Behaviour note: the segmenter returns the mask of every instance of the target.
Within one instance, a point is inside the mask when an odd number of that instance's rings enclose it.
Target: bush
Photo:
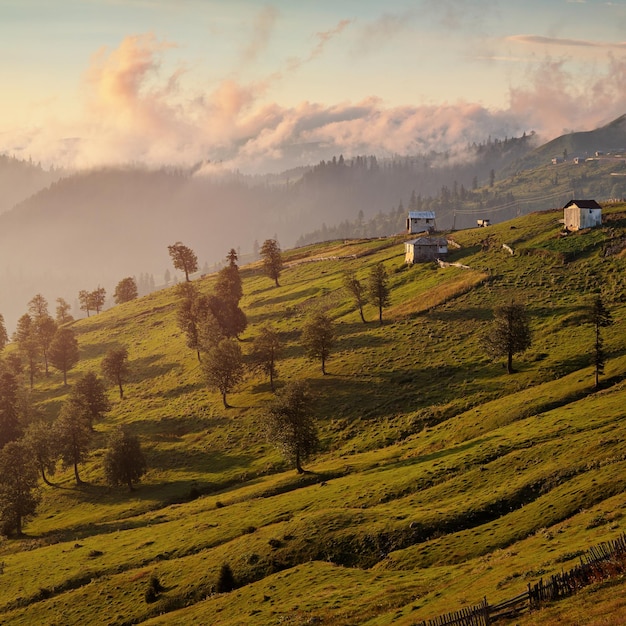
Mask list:
[[[152,603],[158,600],[159,596],[165,589],[160,582],[158,577],[154,573],[150,579],[144,597],[146,603]]]
[[[219,577],[217,582],[216,589],[218,593],[226,593],[231,591],[235,589],[236,585],[233,573],[229,565],[227,564],[223,564],[220,570]]]

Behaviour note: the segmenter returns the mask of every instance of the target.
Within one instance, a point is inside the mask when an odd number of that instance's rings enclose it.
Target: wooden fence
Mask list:
[[[626,532],[615,540],[593,547],[580,557],[580,564],[567,571],[552,576],[546,580],[541,579],[533,585],[529,584],[527,590],[519,595],[494,605],[488,603],[486,597],[480,604],[424,621],[416,623],[415,626],[489,626],[500,619],[511,618],[523,612],[539,609],[542,604],[572,595],[586,585],[621,574],[626,571]]]

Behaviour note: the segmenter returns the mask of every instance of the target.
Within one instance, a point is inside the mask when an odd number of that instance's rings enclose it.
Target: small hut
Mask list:
[[[602,210],[600,205],[594,200],[572,200],[564,206],[564,218],[563,222],[566,229],[572,231],[596,227],[602,225]]]
[[[422,262],[434,261],[447,255],[448,249],[447,241],[445,238],[431,237],[422,237],[405,242],[405,263],[410,265],[415,263]]]

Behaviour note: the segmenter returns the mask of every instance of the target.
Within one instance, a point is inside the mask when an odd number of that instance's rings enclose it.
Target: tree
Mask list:
[[[93,422],[102,419],[105,413],[111,409],[111,405],[107,396],[104,382],[93,372],[87,372],[79,378],[71,392],[71,399],[78,405],[82,406],[91,428],[93,428]]]
[[[177,309],[176,316],[178,325],[185,335],[186,345],[197,352],[198,361],[201,361],[201,350],[206,349],[218,341],[222,334],[218,324],[214,317],[209,305],[207,296],[201,295],[192,283],[183,283],[178,286],[178,291],[182,296]]]
[[[62,327],[57,330],[51,343],[49,351],[49,360],[53,367],[54,367],[63,373],[64,381],[64,386],[67,386],[67,372],[74,367],[79,360],[79,352],[78,343],[74,333],[70,328]]]
[[[343,285],[353,298],[359,310],[360,316],[363,322],[363,323],[367,323],[364,317],[363,308],[366,302],[366,291],[364,286],[358,279],[354,270],[348,270],[344,273],[343,280]]]
[[[168,251],[173,263],[174,268],[185,273],[186,282],[190,282],[189,274],[197,271],[198,267],[198,262],[196,254],[189,248],[180,242],[176,242],[175,244],[168,246]]]
[[[21,434],[21,429],[19,419],[18,382],[15,375],[7,370],[0,373],[0,449],[10,442],[16,440]]]
[[[236,263],[237,255],[233,248],[227,257],[229,264],[219,271],[214,288],[214,293],[222,299],[233,302],[237,306],[243,295],[243,291],[241,278],[238,267]]]
[[[63,325],[70,322],[74,320],[73,316],[70,314],[71,306],[62,298],[57,298],[56,317],[56,321],[58,325]]]
[[[40,474],[44,483],[50,486],[52,485],[46,474],[52,475],[55,473],[57,456],[56,449],[56,439],[54,431],[46,421],[38,420],[31,423],[28,427],[25,433],[24,440],[31,450]]]
[[[99,313],[104,305],[106,300],[106,291],[103,287],[99,287],[93,291],[89,294],[90,302],[90,308],[97,313]]]
[[[213,294],[208,296],[202,302],[202,306],[206,305],[214,317],[218,324],[222,334],[226,337],[236,338],[247,328],[247,319],[245,314],[238,305],[236,300],[225,298]]]
[[[80,309],[86,311],[88,318],[90,315],[90,311],[100,312],[106,300],[106,289],[99,287],[95,290],[90,292],[85,290],[79,291],[79,301]]]
[[[319,443],[317,431],[311,412],[312,399],[306,384],[301,381],[296,381],[288,384],[278,392],[276,399],[269,407],[264,419],[267,439],[281,451],[284,457],[294,465],[298,473],[304,473],[301,462],[306,460],[317,450]]]
[[[114,294],[114,300],[116,304],[128,302],[137,298],[138,296],[138,291],[136,282],[133,277],[126,277],[117,284]]]
[[[613,321],[610,311],[605,306],[601,296],[597,296],[594,300],[590,308],[589,315],[589,321],[594,326],[595,332],[595,336],[593,362],[595,370],[595,388],[599,389],[599,377],[604,373],[605,359],[605,354],[603,348],[603,341],[600,329],[612,325]]]
[[[305,323],[303,329],[301,339],[308,357],[312,359],[321,359],[322,374],[326,375],[325,363],[330,357],[330,353],[335,341],[335,335],[332,321],[326,313],[319,311],[312,314]]]
[[[64,402],[54,427],[57,450],[65,468],[73,467],[76,483],[82,484],[77,465],[84,463],[88,455],[92,434],[84,407],[71,400]]]
[[[205,379],[210,388],[215,388],[221,393],[223,402],[224,408],[230,408],[227,399],[227,393],[231,392],[241,381],[244,373],[242,352],[240,346],[234,339],[224,338],[218,344],[207,351],[202,360],[202,367]]]
[[[232,570],[228,564],[222,564],[216,586],[217,593],[226,593],[230,592],[236,588],[236,582]]]
[[[259,333],[253,341],[251,357],[253,368],[261,370],[265,374],[269,376],[271,390],[275,391],[274,379],[277,375],[276,362],[280,355],[281,351],[281,347],[278,334],[270,325],[266,325],[261,328]]]
[[[80,290],[78,296],[80,310],[86,311],[87,317],[90,317],[90,312],[93,308],[91,294],[86,290]]]
[[[388,284],[388,275],[383,263],[380,262],[372,267],[368,280],[368,292],[369,298],[373,305],[377,307],[379,312],[379,322],[382,326],[383,320],[383,308],[389,305],[390,301],[390,290]]]
[[[513,373],[512,361],[513,355],[523,352],[531,346],[531,334],[525,306],[519,303],[512,302],[498,307],[494,310],[494,320],[491,328],[484,338],[484,344],[488,353],[495,357],[505,355],[507,356],[507,370],[509,374]]]
[[[24,442],[16,441],[7,444],[0,452],[0,520],[2,533],[7,535],[13,532],[18,536],[22,535],[23,523],[27,518],[35,513],[39,498],[37,490],[37,472],[30,449]]]
[[[31,390],[33,388],[35,375],[39,372],[39,343],[36,336],[34,324],[30,315],[26,313],[18,319],[16,330],[14,334],[14,339],[17,344],[19,352],[28,365],[29,378]]]
[[[51,345],[57,330],[58,326],[54,319],[50,316],[46,314],[34,319],[34,331],[43,355],[45,372],[46,376],[49,376],[48,360],[48,356]]]
[[[260,249],[260,253],[263,265],[264,273],[269,277],[275,280],[275,286],[280,287],[278,279],[283,268],[283,263],[281,251],[278,242],[274,239],[266,239]]]
[[[110,436],[104,458],[104,467],[106,479],[109,484],[115,486],[122,484],[126,484],[131,492],[135,489],[132,484],[138,482],[145,473],[147,468],[146,461],[142,451],[139,439],[136,435],[132,435],[125,427],[118,427]]]
[[[9,337],[6,328],[4,318],[2,314],[0,314],[0,353],[5,347],[9,341]]]
[[[49,316],[48,309],[48,303],[45,297],[41,294],[37,294],[29,301],[28,305],[29,313],[35,321],[39,317]]]
[[[105,356],[102,362],[101,366],[104,377],[113,383],[118,385],[120,400],[124,397],[123,383],[129,372],[128,361],[128,353],[125,347],[111,348]]]

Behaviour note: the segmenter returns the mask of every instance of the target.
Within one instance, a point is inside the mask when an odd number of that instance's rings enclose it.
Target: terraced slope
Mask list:
[[[285,342],[279,381],[307,379],[316,396],[315,413],[323,449],[299,477],[265,441],[260,418],[272,395],[267,380],[252,374],[229,399],[234,408],[223,410],[220,396],[204,387],[195,353],[187,348],[175,321],[176,289],[166,290],[75,323],[82,357],[69,382],[88,369],[96,370],[109,347],[127,345],[133,372],[122,402],[111,389],[113,411],[97,428],[96,446],[81,475],[89,484],[76,488],[69,472],[55,475],[56,488],[45,487],[38,515],[26,526],[27,538],[0,542],[0,621],[15,624],[155,623],[206,624],[409,624],[480,601],[485,595],[492,602],[519,594],[528,583],[574,564],[579,551],[624,532],[622,512],[626,499],[625,389],[626,358],[623,239],[626,235],[626,205],[607,208],[605,228],[559,238],[558,212],[535,214],[493,227],[453,233],[460,247],[449,260],[470,267],[404,266],[403,239],[331,243],[290,251],[279,289],[254,266],[242,267],[248,328],[241,338],[245,353],[261,324],[271,322]],[[496,305],[513,297],[525,303],[531,316],[533,346],[515,362],[514,376],[485,356],[480,341]],[[117,423],[128,423],[141,438],[151,468],[139,490],[132,494],[103,485],[102,459],[105,436]],[[352,267],[363,280],[375,262],[385,263],[393,293],[381,327],[372,308],[365,308],[369,323],[364,325],[341,286],[342,271]],[[298,335],[307,312],[324,306],[336,323],[338,341],[324,377],[318,363],[305,359]],[[590,353],[594,335],[583,314],[596,291],[601,290],[616,323],[603,331],[608,360],[601,390],[594,392]],[[38,382],[32,398],[51,420],[67,393],[57,375]],[[228,594],[213,593],[223,563],[230,565],[240,588]],[[155,603],[143,597],[153,574],[165,588]],[[198,283],[209,292],[213,276]]]

